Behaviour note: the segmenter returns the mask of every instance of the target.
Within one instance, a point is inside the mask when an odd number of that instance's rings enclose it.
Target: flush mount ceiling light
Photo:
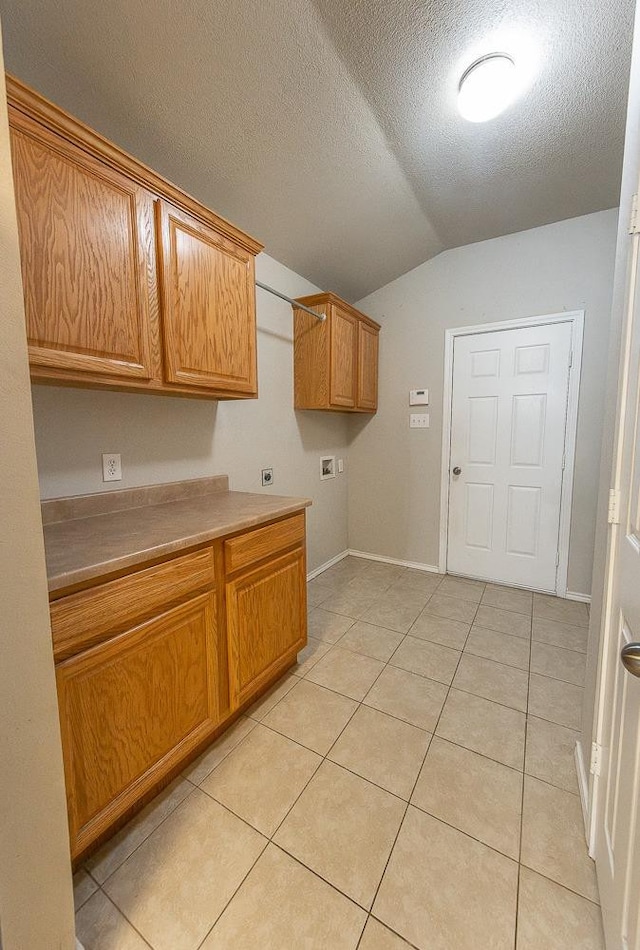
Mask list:
[[[516,97],[519,91],[518,71],[512,57],[505,53],[492,53],[483,56],[473,62],[464,72],[460,80],[458,96],[458,108],[461,115],[470,122],[483,122],[494,118],[506,109]]]

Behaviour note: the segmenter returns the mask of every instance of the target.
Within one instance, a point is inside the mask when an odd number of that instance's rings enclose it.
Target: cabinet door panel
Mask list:
[[[152,332],[152,316],[156,317],[155,252],[152,196],[124,176],[43,131],[42,139],[13,127],[11,138],[30,362],[31,366],[128,378],[148,379],[158,375],[157,363],[159,356]]]
[[[378,331],[361,320],[358,329],[358,396],[357,403],[359,409],[377,410],[378,360]]]
[[[272,670],[286,653],[294,648],[301,649],[306,641],[306,581],[304,548],[299,548],[258,569],[240,576],[227,584],[227,625],[229,645],[230,686],[232,709],[241,704],[268,681]]]
[[[200,595],[138,627],[60,663],[56,669],[72,843],[76,854],[149,788],[215,728],[219,720],[217,681],[217,655],[214,593]]]
[[[330,320],[330,403],[334,405],[352,408],[356,406],[356,369],[358,338],[358,322],[357,318],[333,305]]]
[[[162,304],[166,377],[169,382],[208,388],[213,390],[252,394],[256,393],[256,338],[254,256],[210,228],[164,202],[158,202],[158,213],[162,238]]]

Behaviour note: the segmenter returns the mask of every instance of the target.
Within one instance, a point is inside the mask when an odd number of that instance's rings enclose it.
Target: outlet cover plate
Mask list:
[[[429,428],[429,414],[425,413],[410,413],[410,428]]]
[[[103,482],[122,480],[121,455],[116,453],[104,453],[102,457]]]
[[[273,468],[266,468],[262,469],[261,476],[261,482],[263,487],[269,487],[274,483]]]

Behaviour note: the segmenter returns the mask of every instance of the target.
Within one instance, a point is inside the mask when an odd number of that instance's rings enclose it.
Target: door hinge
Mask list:
[[[620,524],[620,489],[610,489],[609,494],[608,517],[608,524]]]
[[[591,748],[590,773],[596,776],[600,776],[601,764],[601,747],[597,742],[592,742]]]
[[[570,350],[569,359],[569,369],[571,369],[573,362],[573,349]]]
[[[560,562],[560,553],[561,552],[557,551],[556,556],[556,567],[558,567]]]
[[[563,452],[562,463],[562,469],[564,472],[566,465],[566,452]]]
[[[629,226],[629,234],[632,235],[640,233],[640,225],[638,209],[638,195],[637,193],[633,195],[632,202]]]

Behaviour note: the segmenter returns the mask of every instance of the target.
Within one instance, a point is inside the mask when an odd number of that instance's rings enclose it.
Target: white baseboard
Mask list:
[[[577,740],[574,753],[583,817],[586,833],[588,836],[589,820],[588,782],[581,741]]]
[[[577,592],[567,591],[565,595],[565,599],[584,603],[589,604],[591,603],[591,596]]]
[[[345,550],[322,564],[314,570],[307,574],[307,581],[310,581],[328,569],[348,556],[351,552],[347,549]]]
[[[441,573],[438,566],[379,555],[354,549],[346,549],[334,557],[328,560],[307,575],[308,582],[348,556],[358,557],[365,559],[399,566],[429,573]],[[590,596],[582,593],[567,591],[564,597],[569,600],[590,604],[591,600]]]
[[[431,573],[439,573],[438,567],[420,562],[416,562],[383,556],[352,549],[347,552],[350,556],[352,556],[413,569]]]

